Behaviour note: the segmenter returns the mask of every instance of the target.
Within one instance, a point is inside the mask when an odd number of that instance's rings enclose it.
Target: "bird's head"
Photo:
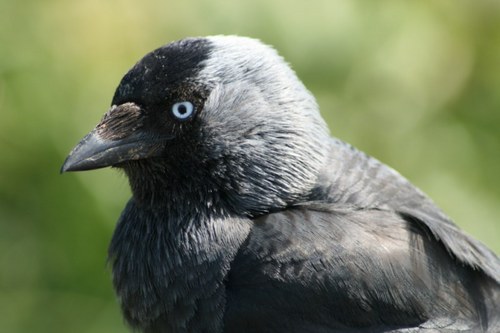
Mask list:
[[[134,195],[138,201],[159,203],[190,204],[193,208],[202,207],[228,209],[239,214],[254,215],[285,207],[305,197],[309,194],[326,159],[328,131],[319,113],[315,100],[280,56],[271,48],[253,39],[230,36],[183,39],[159,48],[148,54],[125,75],[115,93],[111,107],[99,124],[70,152],[61,171],[79,171],[111,166],[123,169],[129,178]]]

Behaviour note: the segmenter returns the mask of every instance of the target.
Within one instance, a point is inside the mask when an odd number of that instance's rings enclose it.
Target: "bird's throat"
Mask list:
[[[221,216],[198,219],[196,212],[183,216],[175,214],[175,210],[153,210],[139,205],[132,199],[128,204],[116,228],[109,250],[109,256],[113,269],[113,282],[127,320],[132,326],[147,331],[154,331],[155,327],[167,327],[172,324],[193,327],[202,322],[212,322],[215,326],[209,331],[218,331],[221,322],[212,319],[224,311],[225,301],[225,287],[223,282],[234,256],[249,233],[250,225],[248,220]],[[207,312],[198,309],[212,309]],[[179,328],[171,326],[174,332]],[[202,320],[206,316],[211,320]]]

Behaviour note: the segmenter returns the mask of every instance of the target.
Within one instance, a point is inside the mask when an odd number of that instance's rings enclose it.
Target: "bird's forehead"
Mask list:
[[[205,66],[205,62],[209,57],[213,46],[209,39],[203,38],[187,38],[161,47],[149,53],[140,60],[122,79],[114,95],[112,104],[118,105],[123,103],[132,101],[137,102],[147,102],[161,97],[169,88],[192,82],[196,79]]]

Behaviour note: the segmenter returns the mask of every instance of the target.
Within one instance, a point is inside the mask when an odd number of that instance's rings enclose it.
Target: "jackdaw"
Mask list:
[[[161,47],[146,55],[123,77],[114,95],[111,107],[99,124],[70,152],[61,171],[80,171],[110,166],[123,170],[128,177],[133,194],[120,217],[109,248],[109,261],[112,266],[114,286],[126,320],[133,329],[143,332],[442,332],[471,331],[500,332],[500,261],[494,253],[459,229],[431,200],[394,170],[338,139],[331,138],[314,98],[279,55],[271,48],[254,39],[231,36],[215,36],[202,38],[187,38]]]

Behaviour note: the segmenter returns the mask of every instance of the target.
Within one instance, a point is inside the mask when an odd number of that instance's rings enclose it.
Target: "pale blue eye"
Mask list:
[[[171,109],[173,116],[180,120],[185,120],[191,117],[194,112],[194,106],[191,102],[187,101],[182,101],[184,102],[179,102],[174,104]]]

